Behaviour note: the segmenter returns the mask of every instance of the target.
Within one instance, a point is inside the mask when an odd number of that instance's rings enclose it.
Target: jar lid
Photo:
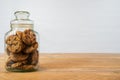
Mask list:
[[[15,19],[10,22],[11,24],[12,29],[13,27],[26,28],[26,27],[29,28],[33,28],[33,21],[29,19],[30,13],[27,11],[16,11],[14,14],[16,18],[17,19]]]
[[[28,18],[30,14],[29,12],[25,11],[17,11],[13,14],[16,16],[16,19],[28,19]]]

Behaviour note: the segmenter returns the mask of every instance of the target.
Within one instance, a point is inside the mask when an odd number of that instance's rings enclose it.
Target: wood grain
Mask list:
[[[62,54],[40,54],[40,69],[38,71],[34,72],[26,72],[22,73],[18,72],[7,72],[4,68],[5,59],[5,55],[0,55],[0,80],[120,80],[120,54],[91,54],[93,53],[87,54],[66,54],[60,53]]]

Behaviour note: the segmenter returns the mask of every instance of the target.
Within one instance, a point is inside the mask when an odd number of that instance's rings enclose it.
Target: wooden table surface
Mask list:
[[[40,54],[40,69],[38,71],[34,72],[9,72],[5,71],[3,64],[5,63],[5,57],[4,55],[0,55],[0,80],[120,80],[120,54],[86,54],[71,54],[67,53],[67,54],[60,53],[58,54]]]

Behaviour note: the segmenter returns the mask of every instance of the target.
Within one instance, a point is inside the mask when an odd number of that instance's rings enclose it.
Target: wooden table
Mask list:
[[[0,80],[120,80],[120,54],[86,54],[66,54],[61,53],[57,54],[40,54],[40,69],[38,71],[34,72],[26,72],[22,73],[18,72],[8,72],[4,70],[3,64],[5,63],[5,59],[4,55],[0,55]]]

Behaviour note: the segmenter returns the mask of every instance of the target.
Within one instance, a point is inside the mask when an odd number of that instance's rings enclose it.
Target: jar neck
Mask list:
[[[32,29],[33,31],[33,24],[11,24],[11,29],[14,30],[19,30]]]

